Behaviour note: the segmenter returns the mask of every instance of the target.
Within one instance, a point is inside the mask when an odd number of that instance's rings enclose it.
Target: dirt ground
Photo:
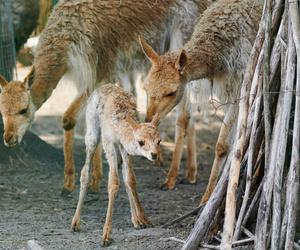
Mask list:
[[[0,249],[21,249],[26,247],[27,241],[34,239],[45,249],[101,249],[100,244],[108,199],[106,190],[108,165],[104,159],[104,174],[100,194],[88,194],[82,215],[81,231],[77,233],[72,232],[70,228],[71,219],[75,211],[79,189],[79,175],[85,156],[82,132],[77,133],[74,151],[75,155],[77,175],[76,190],[66,198],[61,196],[63,177],[62,129],[60,125],[60,112],[54,112],[53,103],[63,109],[55,98],[51,105],[47,104],[40,110],[32,127],[32,132],[38,135],[43,141],[33,134],[28,133],[23,144],[17,149],[6,149],[0,142]],[[130,218],[130,210],[128,198],[122,180],[120,190],[116,199],[113,216],[113,228],[112,232],[113,244],[105,249],[148,249],[179,249],[183,244],[169,239],[173,237],[184,240],[188,235],[195,217],[191,217],[180,223],[165,230],[160,226],[193,209],[198,203],[201,196],[205,189],[214,155],[213,151],[221,121],[211,113],[204,121],[199,115],[196,116],[197,146],[199,173],[196,185],[177,184],[175,190],[169,191],[160,190],[160,186],[164,181],[174,147],[173,141],[174,133],[174,112],[159,126],[163,138],[162,149],[164,157],[164,168],[159,167],[143,158],[138,157],[134,158],[134,165],[140,199],[146,213],[153,224],[152,228],[137,230],[133,228]],[[179,179],[184,177],[184,168],[186,160],[186,150],[184,152]]]

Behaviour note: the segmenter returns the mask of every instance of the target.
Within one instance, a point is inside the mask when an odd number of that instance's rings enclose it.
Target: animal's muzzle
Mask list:
[[[18,144],[18,140],[17,139],[14,135],[13,133],[4,133],[3,138],[5,146],[9,147],[13,147],[17,145]]]

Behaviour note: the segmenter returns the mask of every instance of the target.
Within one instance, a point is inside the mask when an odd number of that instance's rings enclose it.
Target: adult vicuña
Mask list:
[[[196,132],[194,126],[194,121],[192,114],[199,106],[192,105],[189,95],[195,93],[195,89],[191,85],[197,84],[194,82],[188,82],[187,89],[184,94],[182,99],[178,105],[176,121],[174,150],[170,166],[170,170],[167,179],[161,187],[161,189],[172,189],[175,187],[177,174],[181,163],[182,156],[185,138],[187,138],[187,151],[186,172],[185,177],[182,181],[190,183],[196,183],[197,177],[197,163],[196,140]],[[163,39],[163,41],[151,41],[151,43],[155,48],[160,47],[156,44],[165,44],[163,51],[161,49],[160,52],[173,51],[178,49],[184,45],[190,38],[198,18],[195,16],[187,14],[193,12],[187,9],[197,7],[187,3],[180,7],[184,9],[178,12],[182,14],[176,20],[172,20],[172,28],[168,29],[170,34],[170,39]],[[208,0],[204,1],[195,1],[198,6],[198,12],[194,13],[201,16],[203,12],[214,0]],[[186,19],[186,16],[190,16],[190,19]],[[209,83],[201,83],[209,86]],[[206,108],[202,106],[201,109]]]
[[[107,246],[111,242],[112,212],[116,194],[119,188],[117,149],[121,154],[123,163],[122,168],[123,177],[130,203],[133,227],[144,227],[149,225],[149,221],[145,215],[143,209],[140,204],[136,189],[136,182],[130,158],[131,155],[140,155],[145,157],[152,161],[157,159],[159,152],[159,145],[161,140],[157,128],[157,120],[155,119],[150,123],[140,123],[136,122],[137,116],[136,104],[134,98],[119,87],[112,84],[108,84],[94,91],[88,102],[86,113],[86,133],[85,137],[86,153],[86,160],[81,172],[81,183],[78,203],[76,211],[72,221],[72,227],[75,231],[79,230],[80,222],[80,213],[87,191],[89,180],[89,174],[91,166],[91,161],[101,137],[105,154],[109,165],[108,190],[109,200],[105,224],[103,230],[103,239],[102,244]]]
[[[97,85],[107,82],[111,78],[115,76],[115,70],[122,68],[122,58],[126,57],[131,64],[138,49],[137,38],[138,33],[146,34],[149,39],[163,33],[167,38],[170,33],[169,27],[177,17],[176,12],[176,5],[195,4],[192,0],[188,1],[178,0],[159,0],[155,1],[141,0],[61,0],[54,9],[43,32],[40,36],[38,45],[35,54],[33,69],[27,79],[27,85],[23,87],[16,82],[9,84],[2,78],[1,109],[4,125],[4,141],[7,146],[14,146],[21,142],[24,134],[31,123],[35,113],[49,97],[64,74],[68,73],[77,85],[80,94],[72,103],[63,116],[65,166],[64,191],[67,193],[75,189],[75,171],[72,151],[73,129],[76,123],[77,115],[86,102],[87,98]],[[97,173],[95,179],[93,189],[97,189],[101,174]],[[190,18],[190,13],[187,13],[186,20]]]
[[[160,56],[141,38],[141,44],[145,53],[152,63],[152,66],[148,74],[145,86],[148,97],[147,117],[150,119],[156,114],[162,118],[178,104],[184,94],[187,81],[202,79],[205,78],[210,80],[213,84],[213,92],[223,103],[227,103],[225,113],[225,117],[223,122],[221,128],[215,151],[215,157],[207,190],[202,198],[202,202],[206,201],[212,192],[216,182],[222,158],[227,153],[228,147],[228,135],[236,119],[240,85],[257,31],[262,11],[262,5],[263,1],[241,0],[219,0],[207,9],[195,27],[192,37],[181,49],[175,52],[170,52]],[[173,173],[170,170],[169,175]]]

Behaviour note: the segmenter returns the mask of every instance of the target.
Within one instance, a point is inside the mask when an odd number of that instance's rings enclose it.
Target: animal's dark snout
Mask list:
[[[13,137],[15,136],[11,133],[4,133],[3,138],[6,146],[10,146],[8,147],[15,146],[17,143],[16,138]]]
[[[153,160],[157,159],[157,153],[151,153],[151,156]]]

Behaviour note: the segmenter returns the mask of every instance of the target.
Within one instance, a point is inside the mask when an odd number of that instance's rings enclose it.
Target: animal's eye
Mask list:
[[[144,146],[145,142],[144,144],[144,141],[138,141],[138,142],[140,146]]]
[[[27,107],[26,109],[22,109],[19,113],[20,115],[25,114],[27,113],[28,109]]]
[[[167,97],[171,97],[176,95],[176,90],[175,92],[171,92],[171,93],[164,95]]]
[[[157,142],[158,146],[161,142],[161,139]]]

